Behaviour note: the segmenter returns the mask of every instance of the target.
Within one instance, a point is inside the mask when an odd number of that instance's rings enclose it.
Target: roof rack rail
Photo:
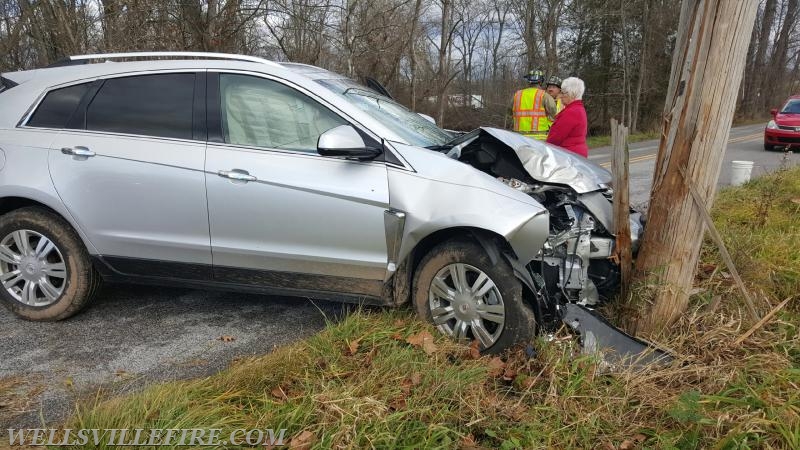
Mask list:
[[[279,67],[278,64],[272,61],[257,57],[245,55],[223,53],[178,51],[166,51],[164,52],[138,52],[95,54],[79,55],[69,56],[46,67],[57,67],[73,65],[84,64],[91,60],[100,59],[107,60],[133,58],[179,57],[183,58],[210,59],[220,59],[261,63]]]

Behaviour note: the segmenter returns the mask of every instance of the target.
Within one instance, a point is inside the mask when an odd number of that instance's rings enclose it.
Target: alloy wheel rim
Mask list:
[[[458,340],[478,340],[485,349],[497,342],[503,331],[505,319],[505,309],[502,296],[494,281],[484,272],[473,266],[461,263],[452,263],[439,270],[432,280],[429,290],[429,306],[434,323],[441,332]]]
[[[11,232],[0,240],[0,283],[7,292],[16,300],[28,306],[40,307],[51,305],[59,299],[65,288],[67,277],[67,273],[65,261],[61,252],[54,242],[42,234],[31,230],[23,229]]]

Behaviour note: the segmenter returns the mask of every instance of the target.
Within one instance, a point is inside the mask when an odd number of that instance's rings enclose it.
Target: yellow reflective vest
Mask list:
[[[513,111],[514,131],[533,138],[541,140],[546,140],[548,132],[552,123],[548,118],[544,107],[543,96],[548,95],[545,90],[535,87],[531,87],[516,92],[514,98]]]

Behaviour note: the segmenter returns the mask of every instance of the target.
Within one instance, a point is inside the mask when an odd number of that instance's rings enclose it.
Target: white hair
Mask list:
[[[567,95],[577,100],[581,100],[585,90],[585,85],[584,81],[578,78],[574,77],[568,77],[562,81],[561,88],[562,94]]]

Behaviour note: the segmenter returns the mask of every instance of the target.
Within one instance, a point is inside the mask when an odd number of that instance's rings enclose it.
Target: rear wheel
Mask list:
[[[435,325],[442,333],[464,342],[478,341],[482,352],[497,353],[520,342],[532,339],[536,331],[536,323],[533,311],[524,303],[521,283],[515,276],[509,264],[503,260],[493,264],[483,248],[471,241],[453,240],[441,244],[430,251],[420,263],[414,279],[414,305],[419,317]]]
[[[770,151],[774,150],[775,147],[772,145],[766,144],[765,142],[764,147],[764,148],[766,151]]]
[[[0,217],[0,301],[10,310],[19,316],[28,320],[53,321],[66,318],[76,313],[91,301],[99,286],[100,278],[91,265],[88,254],[79,237],[67,222],[57,215],[43,208],[31,207],[17,210]]]

